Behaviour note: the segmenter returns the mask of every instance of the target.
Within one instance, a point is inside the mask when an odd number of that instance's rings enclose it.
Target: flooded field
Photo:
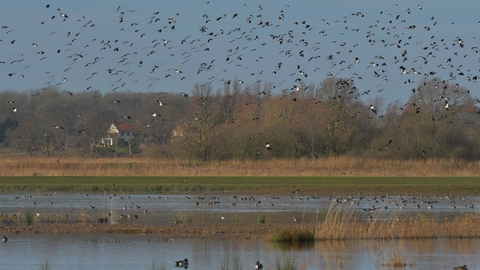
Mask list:
[[[241,194],[237,195],[195,195],[191,194],[179,195],[151,194],[59,194],[0,194],[0,214],[9,214],[30,212],[34,214],[36,219],[41,219],[48,216],[69,217],[82,214],[94,215],[108,215],[110,223],[123,222],[127,220],[134,220],[143,224],[158,225],[168,225],[180,222],[199,225],[218,224],[247,224],[256,223],[260,218],[266,223],[274,224],[283,223],[310,223],[322,218],[332,206],[341,205],[344,209],[348,209],[359,213],[359,219],[368,220],[373,218],[381,220],[389,218],[393,215],[402,219],[422,218],[438,220],[452,219],[459,215],[467,213],[476,213],[479,197],[457,196],[398,195],[354,196],[311,196],[295,194],[288,196],[268,196]]]
[[[390,269],[393,262],[401,263],[403,269],[451,269],[455,266],[467,264],[469,269],[478,269],[480,265],[478,254],[480,243],[479,238],[443,239],[317,241],[309,245],[280,245],[264,239],[237,239],[165,238],[158,234],[132,235],[102,234],[75,235],[33,234],[23,233],[8,235],[8,242],[0,245],[2,257],[2,269],[39,269],[91,269],[175,269],[175,260],[189,259],[189,269],[253,269],[256,261],[261,261],[266,269],[273,269],[289,260],[300,269]],[[0,226],[15,226],[25,221],[13,222],[7,217],[33,215],[32,223],[45,221],[47,217],[65,218],[65,222],[75,222],[72,217],[84,215],[108,217],[108,224],[124,223],[154,225],[179,225],[258,224],[310,224],[323,219],[331,207],[339,205],[357,214],[359,219],[367,222],[372,219],[385,220],[393,218],[420,220],[425,219],[442,221],[451,220],[459,216],[477,212],[478,197],[457,195],[441,196],[431,196],[420,194],[389,195],[319,196],[294,193],[288,196],[193,194],[174,195],[162,194],[68,194],[53,193],[49,194],[0,194]]]

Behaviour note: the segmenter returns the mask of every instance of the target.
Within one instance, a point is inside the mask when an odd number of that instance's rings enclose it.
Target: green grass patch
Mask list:
[[[275,232],[272,236],[271,240],[274,242],[289,243],[289,244],[313,242],[315,239],[315,234],[313,229],[311,228],[289,227],[285,227]]]
[[[25,212],[24,216],[25,225],[30,226],[33,224],[34,218],[34,214],[32,210],[28,209]]]
[[[266,220],[265,214],[263,212],[261,215],[260,213],[257,217],[257,223],[260,224],[265,224]]]
[[[373,194],[416,194],[423,193],[427,195],[455,193],[473,195],[480,194],[480,180],[476,177],[141,177],[121,176],[103,177],[93,176],[81,177],[21,176],[19,177],[0,177],[0,192],[87,192],[136,193],[169,193],[173,194],[218,192],[219,193],[234,193],[238,192],[251,193],[290,194],[298,190],[299,194],[338,194],[355,195],[359,192],[366,195]]]

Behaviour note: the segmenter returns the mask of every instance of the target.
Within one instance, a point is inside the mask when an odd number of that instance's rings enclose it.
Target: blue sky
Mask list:
[[[211,81],[215,89],[222,89],[225,81],[237,78],[251,85],[257,81],[274,84],[276,93],[284,91],[290,92],[300,79],[308,84],[312,82],[318,84],[329,75],[353,79],[361,92],[369,91],[363,98],[367,100],[382,96],[388,102],[399,99],[405,101],[426,73],[437,72],[433,75],[469,88],[474,96],[480,96],[473,77],[480,74],[478,64],[480,56],[475,50],[480,41],[476,36],[480,31],[479,1],[392,1],[378,0],[358,1],[354,0],[294,1],[224,1],[214,0],[158,1],[152,0],[130,1],[58,1],[19,0],[3,3],[0,14],[0,51],[0,66],[1,90],[11,89],[19,91],[57,85],[60,89],[75,92],[100,90],[103,94],[116,91],[189,93],[195,83]],[[406,67],[409,73],[401,75],[400,65]],[[460,48],[457,37],[464,41],[464,48]],[[61,13],[67,14],[68,18],[61,17]],[[415,84],[404,83],[409,79]]]

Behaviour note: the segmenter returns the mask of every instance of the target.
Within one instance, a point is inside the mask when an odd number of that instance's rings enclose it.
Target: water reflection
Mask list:
[[[295,261],[299,269],[388,269],[389,262],[395,259],[404,259],[408,269],[451,269],[455,266],[467,264],[468,269],[478,269],[480,244],[478,239],[452,239],[365,241],[328,241],[316,242],[310,245],[298,245],[288,246],[261,240],[204,240],[206,239],[164,241],[157,236],[140,236],[136,235],[106,236],[101,235],[81,236],[26,235],[12,235],[7,243],[0,246],[2,257],[2,269],[39,269],[41,264],[47,262],[52,269],[160,269],[161,264],[167,269],[177,269],[176,262],[188,258],[188,269],[219,269],[227,265],[234,269],[254,269],[255,262],[259,261],[264,265],[264,269],[274,269],[274,266],[288,258]]]

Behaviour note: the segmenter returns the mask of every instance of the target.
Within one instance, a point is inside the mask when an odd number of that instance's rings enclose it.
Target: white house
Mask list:
[[[120,123],[116,125],[112,123],[107,131],[107,136],[101,139],[101,144],[105,147],[109,147],[114,145],[117,140],[123,140],[130,143],[134,140],[135,136],[139,135],[140,127],[137,123]]]

